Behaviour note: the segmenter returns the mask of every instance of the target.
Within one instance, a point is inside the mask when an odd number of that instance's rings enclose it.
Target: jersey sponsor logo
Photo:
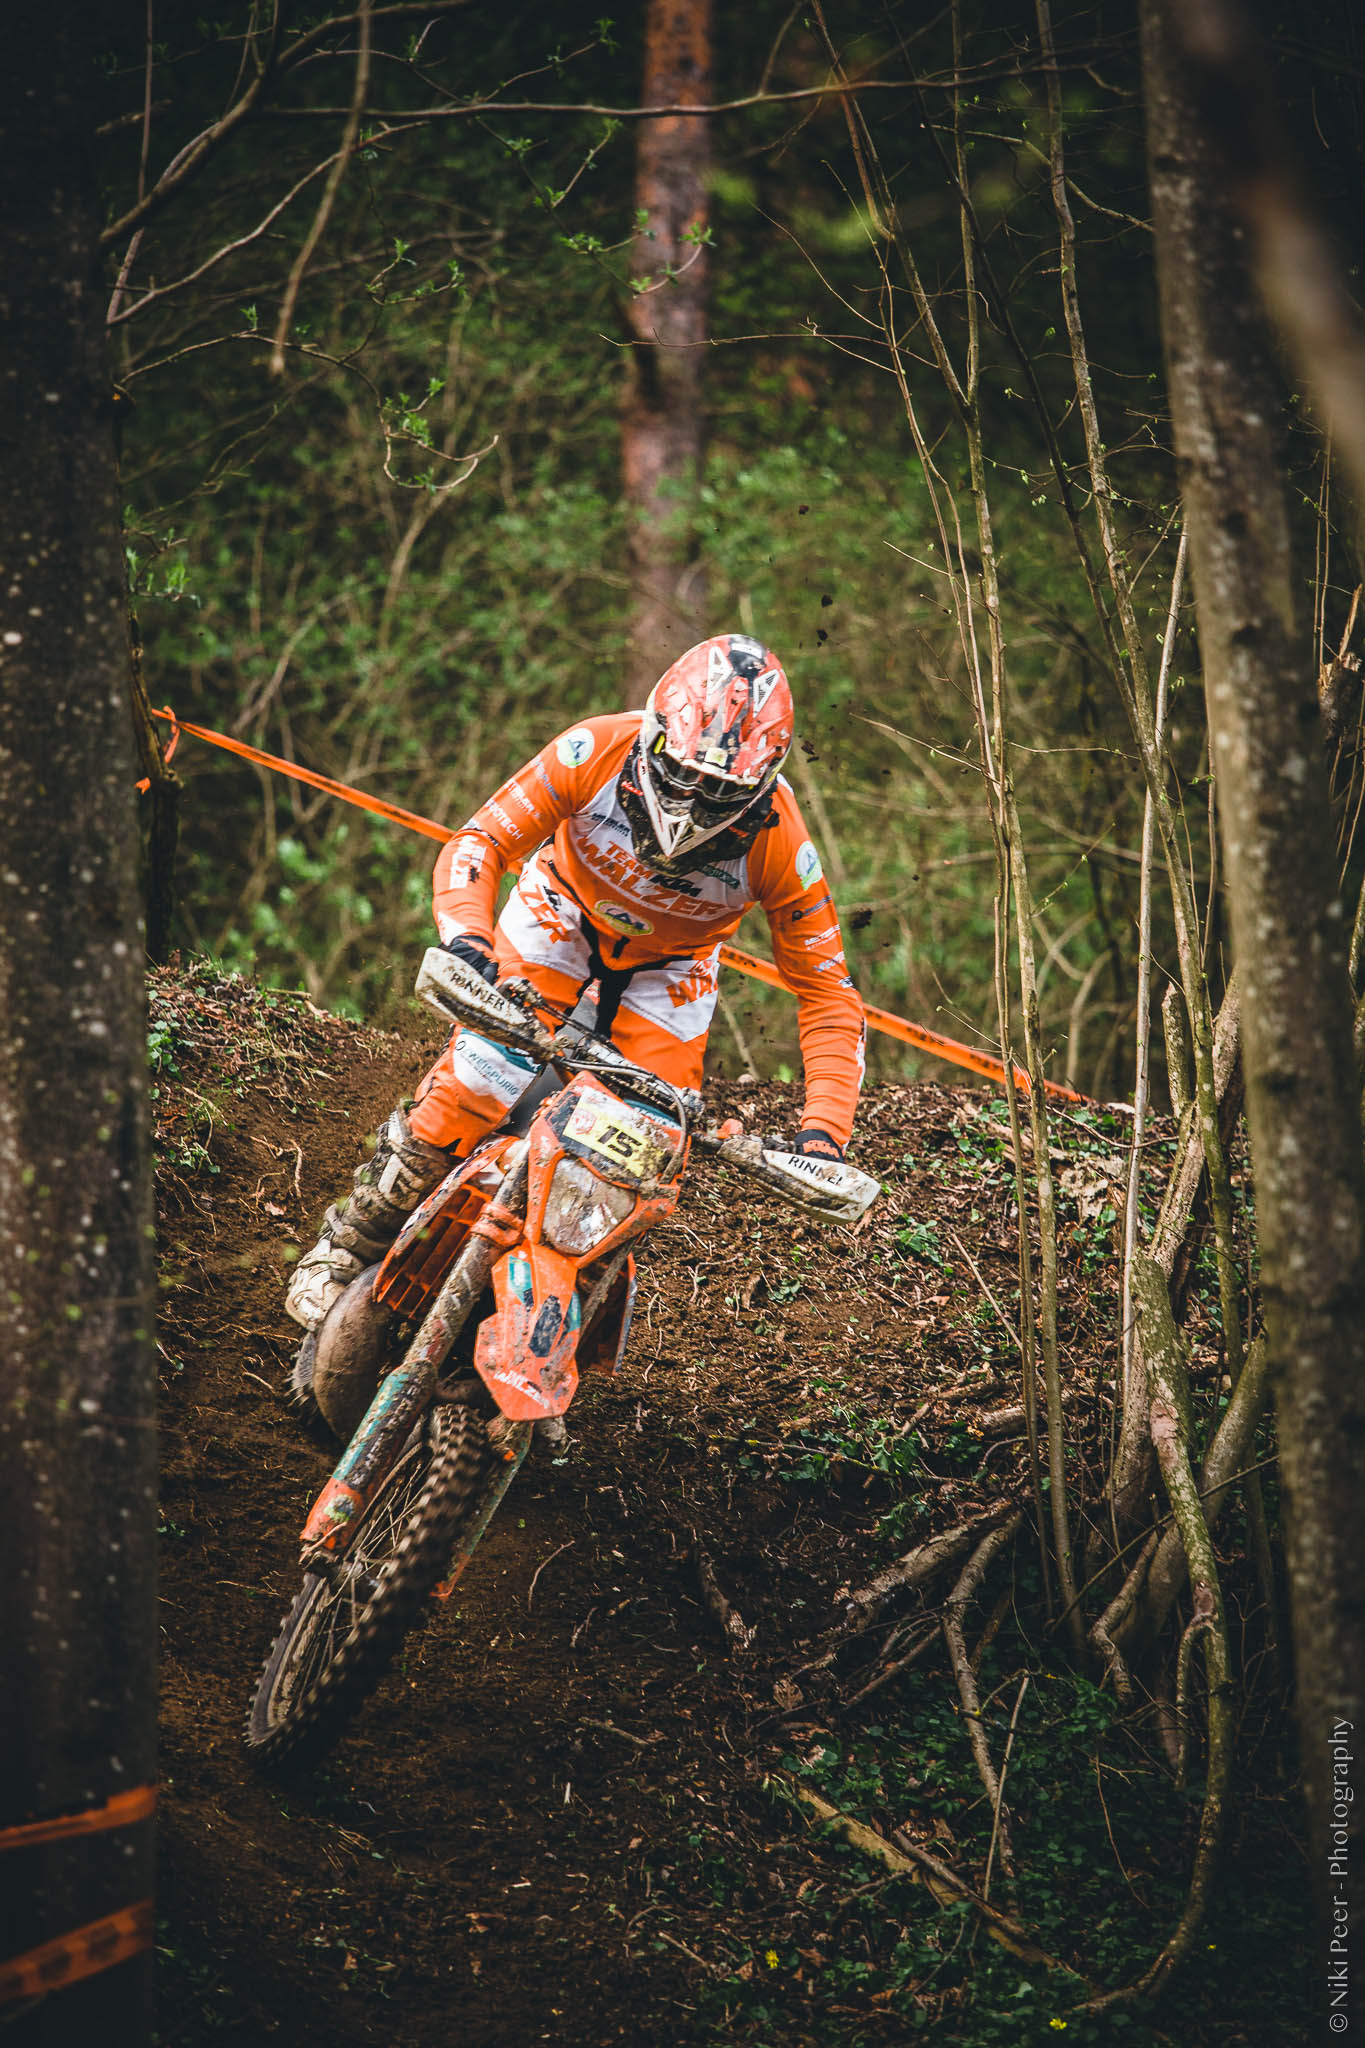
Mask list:
[[[651,935],[654,929],[654,924],[622,905],[599,901],[594,906],[594,917],[616,933],[629,937]]]
[[[831,926],[822,931],[807,935],[801,941],[802,949],[811,950],[821,947],[838,938],[838,927]]]
[[[556,744],[556,756],[563,765],[573,768],[581,766],[591,757],[595,748],[595,736],[585,728],[576,728],[560,737]]]
[[[809,904],[796,906],[785,913],[787,920],[793,924],[800,922],[826,909],[833,909],[833,899],[831,894],[827,891]]]
[[[796,874],[803,890],[822,877],[822,867],[819,855],[812,842],[808,840],[801,845],[796,854],[794,864]]]
[[[451,843],[447,886],[457,889],[470,887],[478,882],[487,850],[487,843],[479,836],[468,834],[458,838]]]
[[[714,997],[717,986],[714,960],[707,959],[699,961],[680,978],[669,984],[667,991],[672,1006],[679,1008]]]

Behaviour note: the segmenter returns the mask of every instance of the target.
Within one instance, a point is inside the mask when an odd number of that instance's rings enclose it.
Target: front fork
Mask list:
[[[450,1568],[445,1579],[434,1588],[434,1597],[448,1600],[525,1458],[530,1445],[534,1424],[523,1423],[505,1423],[495,1436],[495,1451],[502,1461],[486,1487],[478,1512],[459,1534],[452,1555]]]
[[[468,1243],[448,1274],[403,1361],[381,1383],[365,1415],[309,1515],[301,1540],[305,1570],[318,1558],[340,1556],[375,1489],[386,1479],[410,1434],[431,1406],[441,1371],[459,1333],[489,1279],[495,1260],[522,1236],[528,1175],[525,1148],[471,1230]]]

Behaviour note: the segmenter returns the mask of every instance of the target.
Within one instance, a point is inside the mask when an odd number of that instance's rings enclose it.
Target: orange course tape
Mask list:
[[[454,836],[453,828],[406,810],[228,736],[180,719],[167,707],[152,714],[169,721],[177,733],[184,731],[260,765],[325,791],[366,810],[432,838],[445,841]],[[969,1047],[874,1006],[863,1005],[868,1027],[1002,1085],[1005,1079],[1005,1065],[994,1056]],[[721,960],[727,965],[770,986],[785,990],[787,986],[773,964],[728,944],[721,945]],[[1083,1105],[1091,1099],[1056,1082],[1043,1082],[1049,1098]],[[1027,1095],[1030,1083],[1024,1069],[1014,1068],[1015,1084]]]
[[[116,1965],[150,1947],[153,1937],[153,1900],[147,1899],[104,1916],[0,1964],[0,2004],[43,1996]],[[0,1851],[70,1838],[136,1824],[152,1817],[157,1799],[156,1787],[147,1785],[114,1795],[101,1805],[50,1818],[0,1828]]]
[[[0,1828],[0,1850],[31,1845],[134,1824],[152,1816],[158,1793],[154,1786],[142,1786],[113,1796],[101,1806],[84,1809],[76,1813]]]
[[[100,1918],[10,1960],[0,1964],[0,2004],[46,1995],[118,1964],[151,1947],[154,1927],[153,1901],[149,1898]]]

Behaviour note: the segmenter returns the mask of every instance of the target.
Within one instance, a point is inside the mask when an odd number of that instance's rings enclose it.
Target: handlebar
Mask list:
[[[437,946],[424,954],[415,985],[416,996],[447,1023],[457,1023],[540,1062],[607,1074],[629,1087],[631,1093],[677,1117],[685,1130],[703,1113],[703,1098],[695,1091],[678,1089],[628,1059],[609,1041],[570,1018],[552,1035],[533,1013],[532,1005],[543,1007],[545,999],[527,982],[514,980],[491,987],[469,963]],[[724,1136],[717,1127],[692,1131],[695,1148],[770,1186],[788,1200],[825,1221],[851,1226],[861,1221],[881,1191],[879,1182],[844,1162],[827,1161],[765,1146],[756,1135]]]

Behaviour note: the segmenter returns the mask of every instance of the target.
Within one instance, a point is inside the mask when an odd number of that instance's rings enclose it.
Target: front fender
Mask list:
[[[474,1351],[474,1366],[503,1413],[513,1420],[532,1421],[561,1415],[569,1406],[578,1383],[576,1352],[582,1312],[576,1288],[578,1264],[544,1244],[524,1241],[496,1263],[491,1277],[495,1298],[494,1310],[480,1325]]]

